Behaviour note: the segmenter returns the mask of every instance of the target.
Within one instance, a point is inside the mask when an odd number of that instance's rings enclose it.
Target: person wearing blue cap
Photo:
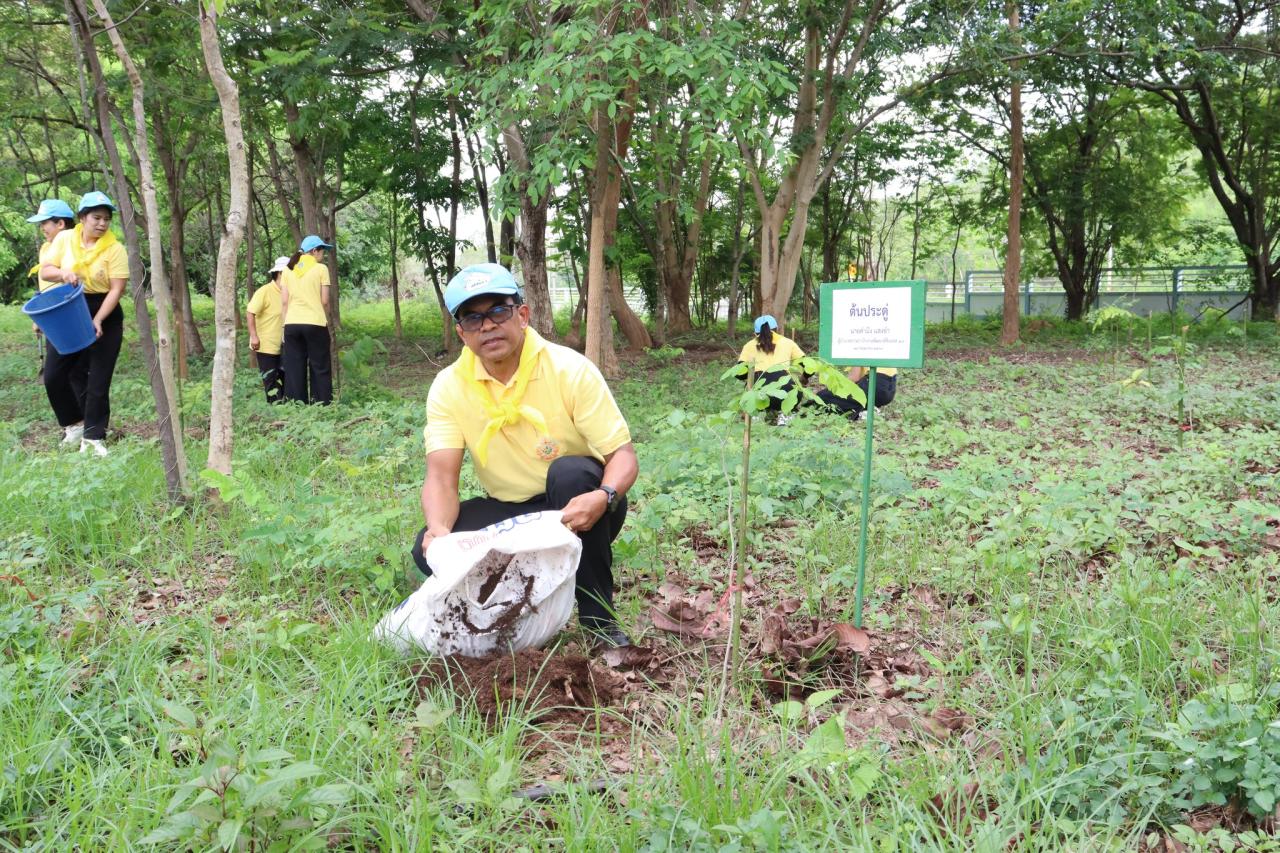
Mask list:
[[[44,241],[39,251],[38,265],[31,272],[37,275],[37,289],[43,291],[62,283],[61,281],[45,279],[41,274],[46,263],[52,263],[55,256],[54,244],[59,235],[75,226],[75,216],[68,204],[60,199],[49,199],[41,202],[36,214],[27,218],[27,222],[39,225]]]
[[[331,352],[328,322],[330,277],[328,268],[324,263],[325,250],[333,247],[316,235],[308,235],[301,243],[300,248],[289,260],[288,268],[281,277],[281,304],[284,325],[282,367],[284,374],[284,396],[286,400],[328,405],[332,400]]]
[[[104,443],[110,414],[110,388],[123,339],[123,312],[119,304],[128,280],[128,263],[124,247],[110,230],[115,204],[103,192],[92,191],[81,197],[77,209],[78,225],[57,238],[51,259],[42,266],[41,274],[45,279],[65,283],[81,282],[96,334],[96,341],[87,348],[71,355],[59,355],[45,363],[45,389],[59,422],[67,431],[66,443],[79,431],[81,452],[104,456],[108,454]],[[83,395],[78,395],[73,379],[76,370],[87,370]]]
[[[63,284],[58,280],[45,279],[42,274],[46,264],[55,264],[61,248],[57,243],[58,239],[75,226],[75,216],[69,205],[60,199],[48,199],[41,202],[36,213],[26,219],[29,223],[38,224],[44,240],[39,250],[38,263],[31,271],[37,278],[37,290],[42,291]],[[68,377],[72,392],[83,405],[87,372],[87,363],[81,363]],[[64,426],[63,445],[78,445],[82,439],[83,425]],[[60,355],[47,340],[42,343],[44,355],[40,376],[44,376],[45,367]],[[38,340],[43,337],[38,325],[33,323],[33,330]]]
[[[434,538],[454,532],[471,531],[526,513],[560,509],[563,523],[583,540],[576,581],[579,622],[602,646],[621,647],[631,643],[617,622],[613,607],[612,545],[626,517],[626,494],[638,476],[638,463],[627,424],[598,368],[578,352],[544,340],[529,324],[529,309],[511,272],[496,263],[464,267],[447,285],[443,298],[465,347],[459,359],[438,373],[429,390],[425,428],[426,474],[420,500],[427,525],[419,532],[410,555],[424,576],[431,574],[427,550]],[[469,453],[484,496],[460,500],[460,472],[465,453]]]
[[[783,392],[789,394],[794,388],[794,381],[791,376],[789,367],[792,362],[803,357],[805,353],[794,341],[778,333],[779,324],[772,315],[763,315],[755,319],[753,327],[756,336],[746,343],[740,352],[739,361],[746,364],[755,371],[755,384],[774,383]],[[776,397],[770,397],[767,409],[779,424],[786,425],[785,417],[780,415],[783,400]]]

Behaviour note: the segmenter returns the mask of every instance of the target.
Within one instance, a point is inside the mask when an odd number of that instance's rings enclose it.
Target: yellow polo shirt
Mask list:
[[[763,372],[781,366],[785,366],[791,362],[804,356],[804,351],[793,341],[775,332],[773,336],[774,348],[773,353],[766,353],[758,349],[758,341],[753,337],[742,349],[738,361],[752,365],[756,372]]]
[[[547,473],[552,462],[561,456],[590,456],[600,461],[632,440],[628,427],[602,375],[593,363],[573,349],[546,342],[521,403],[541,411],[547,423],[548,435],[544,436],[525,419],[500,430],[489,442],[487,464],[481,467],[471,453],[479,482],[492,498],[517,503],[545,493]],[[467,385],[460,373],[460,362],[454,362],[439,373],[429,389],[424,437],[426,453],[448,449],[474,449],[489,419],[480,405],[468,397]],[[512,390],[516,380],[503,384],[491,377],[479,359],[474,360],[474,377],[497,402]]]
[[[59,242],[69,231],[64,230],[55,235],[54,240],[44,242],[40,247],[38,260],[41,270],[45,264],[60,265],[63,248]],[[56,281],[51,281],[38,277],[37,282],[38,290],[42,292],[63,283]]]
[[[288,315],[283,319],[286,324],[301,324],[327,326],[327,319],[321,297],[321,288],[330,286],[329,270],[327,266],[316,261],[314,257],[305,253],[292,270],[286,269],[282,274],[282,281],[289,293]]]
[[[88,279],[82,282],[85,294],[107,294],[110,290],[110,279],[129,279],[128,261],[125,246],[118,239],[113,245],[102,253],[95,261],[89,271]],[[74,230],[65,230],[55,237],[50,252],[58,266],[69,269],[77,265],[72,242],[76,237]]]
[[[896,376],[898,372],[898,368],[884,367],[877,367],[877,374],[888,377]],[[845,371],[851,380],[857,371],[862,371],[862,375],[855,381],[859,381],[867,375],[869,368],[865,367],[856,367]]]
[[[259,352],[276,356],[281,350],[283,331],[281,291],[278,282],[272,281],[258,288],[249,302],[247,308],[247,312],[254,315],[256,327],[260,343]]]

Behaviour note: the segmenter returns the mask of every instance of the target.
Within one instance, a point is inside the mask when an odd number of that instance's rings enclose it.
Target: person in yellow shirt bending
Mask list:
[[[255,291],[247,306],[247,321],[250,339],[250,348],[256,353],[257,363],[268,403],[283,402],[284,375],[281,369],[281,354],[283,338],[282,293],[280,283],[281,276],[288,266],[289,257],[278,257],[269,272],[270,280]]]
[[[325,250],[333,247],[317,236],[307,235],[291,259],[281,281],[283,328],[283,347],[284,395],[287,400],[328,405],[332,400],[332,384],[330,342],[327,317],[330,303],[330,280],[328,268],[324,263]]]
[[[123,339],[123,310],[118,306],[130,274],[125,249],[110,230],[115,204],[103,192],[93,191],[82,196],[77,207],[78,223],[73,230],[65,231],[55,239],[48,261],[42,264],[41,279],[60,283],[82,283],[97,339],[86,349],[67,355],[56,354],[46,362],[44,379],[47,394],[59,423],[66,431],[64,442],[71,443],[78,432],[80,451],[105,456],[108,452],[104,443],[110,412],[110,388]],[[73,378],[78,370],[86,371],[83,394],[76,388]]]
[[[739,361],[748,365],[755,371],[755,384],[775,383],[781,380],[780,390],[789,394],[794,388],[795,383],[790,374],[789,365],[794,361],[803,357],[805,353],[795,342],[778,333],[778,321],[771,315],[764,315],[755,319],[753,327],[756,337],[746,343],[740,352]],[[784,400],[771,396],[768,406],[769,414],[777,416],[780,412]],[[788,421],[779,415],[777,422],[784,425]]]
[[[579,623],[605,647],[630,645],[613,612],[612,542],[621,530],[627,507],[625,496],[638,476],[638,463],[627,424],[599,370],[580,353],[545,340],[529,325],[529,308],[512,273],[496,263],[464,267],[449,283],[443,297],[465,347],[459,359],[438,373],[429,390],[425,429],[426,473],[420,500],[427,525],[418,534],[411,555],[422,574],[432,574],[425,554],[432,539],[452,532],[476,530],[523,513],[560,509],[564,525],[580,536],[583,546],[576,577]],[[485,496],[460,501],[459,480],[464,454],[468,452]]]

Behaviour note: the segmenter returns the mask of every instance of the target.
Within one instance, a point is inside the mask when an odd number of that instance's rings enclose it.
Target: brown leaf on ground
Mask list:
[[[648,647],[632,645],[618,648],[612,648],[605,651],[600,657],[606,665],[615,670],[624,669],[642,669],[651,668],[656,665],[656,656],[654,650]]]
[[[783,638],[786,631],[786,623],[785,618],[781,613],[773,612],[766,615],[763,621],[760,648],[761,653],[765,655],[775,655],[783,648]]]
[[[717,602],[717,596],[715,591],[708,589],[700,591],[693,599],[692,606],[700,612],[705,613],[713,609]]]
[[[802,599],[793,597],[786,599],[779,603],[775,609],[784,614],[790,614],[799,610],[803,603]]]
[[[670,582],[665,582],[657,588],[657,594],[666,601],[670,602],[679,600],[684,596],[686,591],[684,587],[678,584]]]
[[[943,706],[921,720],[923,728],[931,735],[939,740],[945,740],[955,734],[963,731],[972,725],[972,718],[961,712]]]
[[[676,601],[666,611],[656,605],[650,607],[650,617],[654,626],[660,630],[695,638],[706,638],[715,634],[714,628],[709,629],[708,620],[686,601]]]
[[[846,623],[839,623],[833,626],[837,639],[837,647],[860,654],[866,654],[870,649],[870,635],[865,630]]]

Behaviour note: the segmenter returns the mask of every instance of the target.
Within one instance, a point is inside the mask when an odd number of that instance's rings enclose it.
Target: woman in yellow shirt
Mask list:
[[[256,290],[247,307],[247,320],[250,339],[250,347],[256,354],[257,362],[268,403],[278,403],[283,401],[284,374],[281,368],[281,356],[283,337],[282,295],[280,280],[283,273],[288,267],[289,257],[278,257],[269,272],[270,280]]]
[[[317,236],[309,235],[302,241],[299,251],[294,254],[281,278],[283,329],[283,347],[284,395],[286,400],[329,404],[332,399],[332,381],[330,361],[330,344],[327,315],[330,301],[328,268],[324,263],[325,250],[333,247]]]
[[[109,229],[116,206],[103,192],[93,191],[81,197],[77,210],[78,225],[56,238],[49,260],[41,266],[41,278],[58,283],[82,283],[97,338],[87,349],[67,355],[57,354],[46,362],[44,379],[47,394],[60,424],[66,430],[68,443],[78,432],[81,452],[92,452],[100,456],[108,455],[104,443],[110,412],[110,388],[123,339],[123,312],[119,305],[129,274],[125,249]],[[86,370],[83,395],[78,395],[72,379],[77,370]]]
[[[49,199],[41,202],[36,214],[27,218],[28,223],[38,224],[44,240],[39,250],[38,263],[31,273],[37,275],[37,287],[40,292],[59,285],[62,281],[45,279],[41,274],[46,263],[55,263],[61,248],[57,243],[58,237],[75,226],[75,216],[69,205],[60,199]],[[82,403],[85,395],[86,365],[81,365],[68,377],[73,393]],[[80,444],[83,428],[79,425],[64,427],[63,444]],[[44,366],[59,355],[48,340],[42,342],[44,355],[41,372],[43,378]],[[39,343],[42,336],[39,326],[33,323],[33,329]]]
[[[792,340],[777,333],[778,321],[771,315],[764,315],[755,319],[753,327],[756,337],[745,344],[740,353],[739,361],[748,365],[755,371],[755,384],[782,382],[779,389],[789,394],[795,387],[789,368],[791,363],[805,355],[804,351]],[[771,396],[767,410],[772,413],[779,413],[784,400]]]

